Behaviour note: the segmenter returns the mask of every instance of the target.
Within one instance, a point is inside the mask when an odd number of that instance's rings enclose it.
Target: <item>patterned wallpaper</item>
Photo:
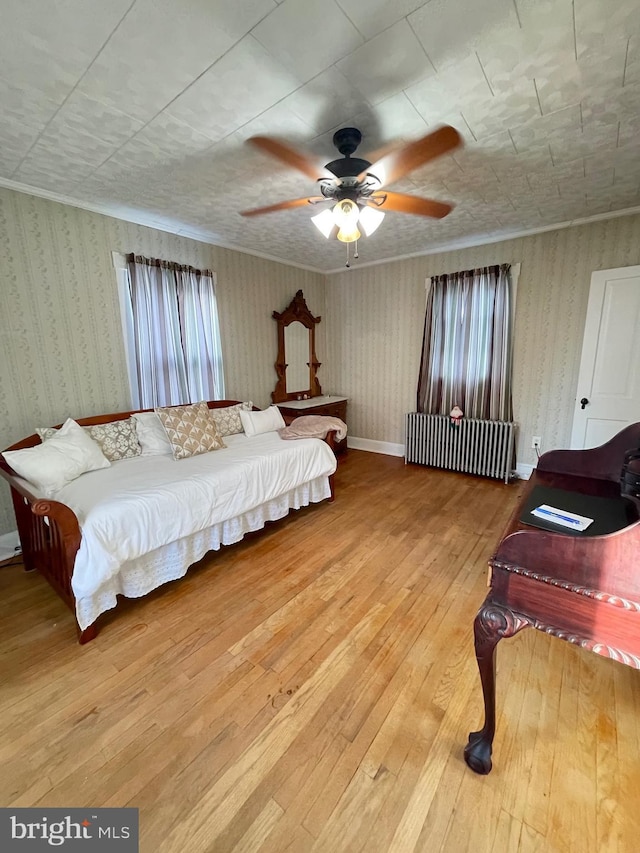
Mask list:
[[[350,435],[386,442],[403,443],[403,414],[414,409],[425,302],[425,277],[490,263],[521,262],[516,312],[514,364],[514,411],[520,427],[518,462],[532,464],[531,434],[543,436],[543,449],[567,445],[569,441],[591,271],[640,263],[640,216],[630,216],[479,247],[421,257],[325,276],[0,188],[0,448],[32,432],[35,426],[56,423],[71,415],[77,417],[130,408],[118,301],[111,252],[135,252],[213,268],[217,277],[227,396],[267,406],[275,383],[276,327],[270,313],[284,309],[298,289],[302,289],[311,311],[323,317],[316,334],[322,392],[348,395]],[[8,487],[0,485],[0,534],[15,528]]]
[[[324,317],[324,276],[13,191],[0,190],[0,449],[33,432],[36,426],[58,423],[69,416],[80,417],[130,408],[129,393],[117,291],[111,252],[133,252],[211,268],[216,271],[225,371],[227,398],[251,399],[260,407],[268,405],[276,380],[277,332],[272,310],[284,310],[298,289],[302,289],[311,311]],[[0,486],[0,535],[16,527],[9,492],[4,480]],[[325,353],[326,323],[321,322],[317,334],[317,352],[321,362]]]
[[[404,413],[416,409],[416,391],[425,309],[425,277],[437,274],[502,262],[522,263],[517,294],[514,351],[514,416],[520,426],[517,453],[518,463],[534,464],[536,454],[530,448],[532,434],[543,436],[543,450],[569,445],[591,271],[640,264],[640,216],[628,216],[497,243],[347,271],[327,277],[326,300],[329,337],[328,360],[332,363],[336,390],[349,396],[349,426],[351,435],[392,443],[403,443]]]

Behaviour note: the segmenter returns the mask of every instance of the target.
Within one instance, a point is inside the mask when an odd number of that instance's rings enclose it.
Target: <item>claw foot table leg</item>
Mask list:
[[[495,729],[495,649],[501,638],[513,636],[523,628],[531,624],[529,620],[498,603],[486,600],[474,620],[474,633],[475,649],[483,692],[485,717],[484,724],[480,731],[471,732],[464,753],[465,761],[474,772],[487,775],[492,767],[491,755]]]

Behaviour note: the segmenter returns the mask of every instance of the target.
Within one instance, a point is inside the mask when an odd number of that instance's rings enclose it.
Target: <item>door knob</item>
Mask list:
[[[589,400],[585,397],[584,397],[580,400],[581,408],[582,409],[584,410],[587,404],[588,405],[589,404]]]

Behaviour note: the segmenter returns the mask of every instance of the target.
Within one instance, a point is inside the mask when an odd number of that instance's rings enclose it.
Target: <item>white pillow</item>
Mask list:
[[[31,448],[7,452],[2,453],[6,461],[17,474],[30,482],[46,497],[51,497],[62,488],[85,472],[110,467],[111,463],[103,454],[98,444],[73,419],[68,419],[56,433],[44,443]]]
[[[246,435],[250,437],[284,428],[285,424],[282,414],[277,406],[270,406],[268,409],[260,411],[246,411],[240,410],[239,415]]]
[[[172,447],[163,425],[158,416],[155,412],[143,412],[136,413],[131,416],[134,419],[138,441],[142,449],[142,455],[172,455]]]

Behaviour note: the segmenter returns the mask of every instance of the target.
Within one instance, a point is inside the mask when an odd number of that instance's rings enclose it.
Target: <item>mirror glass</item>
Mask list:
[[[309,331],[300,321],[294,321],[285,327],[285,348],[287,365],[286,372],[286,394],[308,393],[310,389],[309,346]]]

